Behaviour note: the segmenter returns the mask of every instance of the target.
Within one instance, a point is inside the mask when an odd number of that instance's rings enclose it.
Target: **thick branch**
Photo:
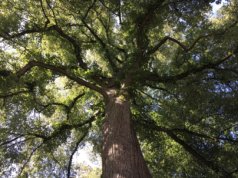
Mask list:
[[[60,36],[68,41],[73,45],[75,54],[76,56],[77,61],[78,59],[79,64],[82,68],[86,70],[87,68],[87,64],[83,62],[81,55],[81,48],[79,43],[72,37],[66,34],[62,29],[57,26],[54,26],[55,31],[57,31]]]
[[[0,94],[0,98],[4,99],[7,98],[15,96],[21,94],[28,93],[31,91],[27,90],[21,90],[23,91],[14,92],[14,93]]]
[[[159,50],[160,47],[168,41],[168,40],[173,42],[180,46],[185,52],[188,52],[194,48],[197,43],[201,40],[209,37],[222,35],[226,33],[229,29],[235,26],[238,22],[236,21],[233,23],[225,29],[223,31],[219,32],[210,33],[206,35],[202,35],[195,39],[193,43],[189,46],[187,46],[178,40],[174,38],[169,36],[165,36],[159,43],[150,49],[148,50],[147,55],[150,55],[154,53],[158,50]]]
[[[37,104],[41,106],[39,107],[43,107],[41,109],[37,109],[37,112],[41,112],[47,109],[48,107],[53,106],[60,106],[64,108],[66,110],[68,110],[68,106],[67,105],[63,103],[53,102],[46,104],[42,104],[36,101]]]
[[[99,113],[100,112],[96,112],[93,116],[86,120],[85,121],[74,124],[64,123],[61,124],[60,127],[55,130],[49,135],[48,136],[43,134],[33,133],[27,133],[27,135],[37,137],[35,138],[40,138],[44,140],[44,142],[47,142],[52,139],[58,137],[58,136],[63,134],[64,132],[65,134],[65,131],[71,130],[75,128],[77,128],[77,129],[89,124],[91,124],[96,118],[96,117]]]
[[[159,43],[150,49],[148,50],[147,55],[150,55],[156,52],[162,45],[166,43],[167,40],[168,42],[168,40],[173,42],[177,44],[186,52],[187,52],[193,49],[194,47],[200,40],[209,36],[212,36],[210,35],[203,35],[205,36],[201,36],[196,39],[192,44],[191,46],[187,46],[183,44],[183,43],[176,39],[169,36],[164,37]]]
[[[54,26],[49,26],[51,27],[43,28],[37,28],[27,29],[22,31],[18,33],[8,34],[10,33],[0,34],[0,35],[3,39],[7,40],[15,38],[18,38],[28,34],[39,33],[47,32],[53,30],[54,28]]]
[[[183,140],[179,138],[175,133],[174,135],[173,129],[169,129],[164,127],[158,126],[154,122],[152,123],[148,123],[148,121],[139,121],[139,124],[143,124],[142,125],[147,127],[150,129],[155,130],[153,131],[163,132],[165,133],[176,142],[182,146],[185,150],[193,156],[200,162],[204,164],[208,167],[214,171],[218,173],[221,173],[224,177],[229,176],[227,177],[231,176],[231,173],[228,172],[224,169],[218,165],[214,162],[208,160],[193,148],[187,143]],[[175,128],[174,132],[176,130]],[[198,135],[202,136],[199,134],[198,134]]]
[[[73,100],[68,106],[68,111],[69,113],[74,106],[79,98],[83,97],[85,94],[86,93],[82,93],[82,94],[77,95]]]
[[[92,4],[89,6],[87,10],[83,16],[83,21],[86,19],[89,13],[94,6],[96,2],[96,0],[93,0]]]
[[[20,135],[11,139],[0,143],[0,147],[4,145],[6,145],[15,141],[18,140],[18,139],[23,137],[25,135]]]
[[[44,1],[40,0],[40,3],[43,14],[46,19],[45,26],[46,28],[47,26],[50,22],[50,21],[47,15],[43,6],[43,2]]]
[[[173,132],[185,133],[189,135],[191,135],[202,138],[209,139],[215,141],[221,140],[234,143],[238,143],[238,140],[231,139],[227,138],[224,138],[219,136],[215,137],[217,136],[209,136],[205,134],[201,133],[194,132],[190,130],[183,128],[175,128],[173,129],[169,129]]]
[[[99,38],[99,36],[94,29],[87,24],[86,20],[88,16],[89,13],[94,6],[96,2],[96,0],[94,0],[90,6],[88,8],[86,12],[82,17],[81,20],[84,25],[96,40],[102,48],[103,49],[105,53],[105,57],[107,58],[110,65],[114,73],[115,71],[115,74],[118,70],[118,69],[114,61],[113,61],[116,56],[112,56],[107,44],[107,42],[106,44],[100,36]]]
[[[220,173],[224,176],[226,177],[230,177],[231,175],[226,170],[219,166],[215,163],[211,161],[208,160],[199,153],[184,141],[177,136],[172,132],[170,131],[168,131],[166,132],[168,136],[172,138],[173,140],[179,144],[188,152],[198,160],[202,163],[206,165],[206,166],[210,168],[214,171],[218,173]]]
[[[138,16],[135,21],[135,31],[136,37],[135,35],[137,48],[137,53],[136,57],[133,62],[132,68],[136,67],[138,68],[144,64],[147,60],[148,59],[145,59],[146,50],[148,49],[148,44],[149,44],[147,35],[148,27],[151,23],[152,22],[155,15],[156,10],[161,6],[162,2],[160,1],[156,1],[156,2],[145,7],[145,13],[138,15]]]
[[[14,146],[18,146],[22,144],[22,143],[26,143],[26,142],[31,140],[31,141],[35,138],[30,137],[17,141],[15,141],[15,142],[4,145],[1,145],[5,147],[3,148],[6,149],[13,148]]]
[[[127,51],[123,48],[120,47],[115,44],[114,43],[112,39],[111,38],[110,32],[111,33],[110,25],[105,23],[103,20],[103,19],[100,18],[100,14],[98,14],[98,13],[95,9],[95,11],[98,15],[97,19],[99,20],[102,25],[104,29],[106,34],[107,42],[108,44],[107,45],[112,47],[118,51],[119,52],[123,53],[124,57],[127,58]],[[114,56],[114,57],[118,63],[121,63],[119,64],[123,63],[117,56]],[[110,22],[110,16],[108,17],[109,19]]]
[[[85,64],[83,61],[81,55],[81,48],[79,42],[75,39],[64,32],[60,27],[56,25],[53,25],[49,27],[39,28],[35,28],[24,30],[18,33],[12,34],[7,33],[4,35],[0,34],[5,40],[13,39],[14,38],[18,38],[28,34],[41,33],[51,31],[56,31],[60,36],[61,37],[68,41],[74,47],[74,51],[76,56],[76,58],[80,66],[81,67],[86,70],[87,68],[86,62]]]
[[[67,71],[64,67],[57,66],[37,61],[29,61],[24,67],[19,70],[16,74],[19,78],[32,69],[32,68],[37,66],[38,67],[51,70],[53,72],[58,73],[65,76],[81,85],[98,92],[104,96],[106,96],[106,95],[105,91],[101,88],[95,85],[80,78],[72,75],[69,73]]]
[[[234,55],[232,54],[230,54],[228,55],[222,59],[220,60],[215,61],[217,62],[209,63],[205,64],[198,67],[191,67],[186,71],[183,72],[179,74],[168,76],[159,76],[158,74],[154,73],[150,73],[146,75],[142,76],[142,78],[147,80],[150,81],[164,82],[165,83],[169,82],[173,82],[184,79],[185,78],[193,74],[195,74],[203,71],[207,69],[213,69],[223,63],[229,59]]]
[[[86,23],[84,19],[82,19],[82,21],[85,26],[94,37],[98,42],[103,49],[105,53],[105,55],[108,60],[108,61],[114,72],[117,72],[118,70],[117,66],[116,65],[113,60],[114,56],[113,58],[109,50],[107,45],[97,34],[94,30],[95,29],[93,29]]]
[[[49,0],[46,0],[46,2],[48,7],[51,11],[53,15],[54,20],[57,26],[57,24],[58,24],[55,12],[52,6],[51,5]]]
[[[84,93],[77,95],[69,105],[67,105],[63,103],[53,102],[46,104],[37,103],[41,106],[39,107],[44,107],[41,109],[36,111],[40,112],[44,111],[46,109],[51,106],[60,106],[64,108],[66,112],[67,116],[67,119],[69,119],[69,115],[72,109],[75,105],[78,99],[85,95],[85,93]]]

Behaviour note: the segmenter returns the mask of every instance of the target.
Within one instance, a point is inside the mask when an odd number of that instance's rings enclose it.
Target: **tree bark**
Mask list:
[[[130,103],[125,97],[120,96],[116,96],[110,93],[106,103],[106,116],[103,127],[103,145],[102,162],[103,166],[102,175],[103,178],[151,178],[151,175],[146,164],[144,159],[134,130],[131,122]]]

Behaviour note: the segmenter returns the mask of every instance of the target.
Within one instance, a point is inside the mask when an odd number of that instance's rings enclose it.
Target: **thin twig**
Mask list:
[[[85,132],[82,136],[77,142],[74,149],[73,150],[70,156],[67,168],[67,178],[70,178],[71,174],[71,169],[73,157],[76,152],[77,151],[80,144],[86,136],[88,133],[89,132]]]
[[[19,175],[18,173],[18,177],[20,177],[26,166],[29,162],[31,159],[31,158],[37,150],[38,149],[43,145],[43,142],[40,144],[32,150],[29,156],[25,162],[24,163],[20,170]]]

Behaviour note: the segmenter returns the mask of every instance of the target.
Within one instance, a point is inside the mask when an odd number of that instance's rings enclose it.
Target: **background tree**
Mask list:
[[[13,175],[20,177],[69,177],[75,173],[72,168],[72,159],[77,150],[85,141],[89,141],[95,145],[95,150],[102,154],[102,178],[121,177],[199,177],[237,177],[237,110],[237,91],[238,82],[237,59],[238,40],[237,11],[238,6],[236,1],[226,1],[221,13],[217,18],[209,16],[213,0],[190,1],[180,0],[150,0],[132,1],[115,0],[111,1],[103,0],[78,1],[74,0],[40,0],[36,1],[20,0],[2,0],[0,4],[0,36],[1,40],[0,63],[0,96],[1,100],[0,137],[1,178]],[[144,154],[143,158],[141,148]]]

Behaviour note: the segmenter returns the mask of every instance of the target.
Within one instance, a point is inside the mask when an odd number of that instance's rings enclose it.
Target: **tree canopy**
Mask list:
[[[111,116],[105,108],[114,91],[118,103],[126,101],[130,102],[130,111],[131,123],[135,129],[146,163],[153,177],[238,177],[238,171],[238,99],[238,2],[234,0],[219,1],[211,0],[133,0],[129,1],[119,0],[1,0],[0,5],[0,162],[0,177],[66,177],[75,176],[76,170],[72,161],[74,155],[85,142],[90,142],[97,153],[102,153],[105,134],[102,130],[105,118]],[[212,15],[212,3],[224,3],[218,13]],[[123,131],[117,133],[124,138]]]

